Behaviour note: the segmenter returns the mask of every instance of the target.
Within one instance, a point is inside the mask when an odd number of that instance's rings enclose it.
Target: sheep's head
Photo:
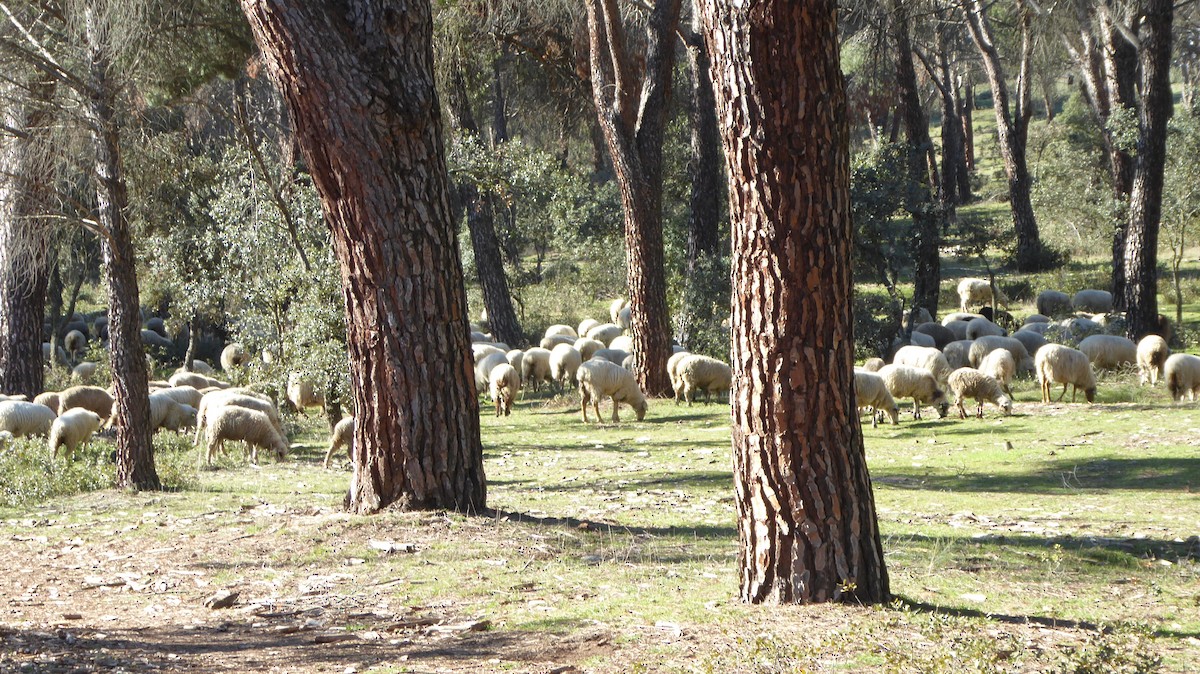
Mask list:
[[[640,421],[644,420],[648,407],[648,403],[644,397],[632,403],[632,406],[635,412],[637,420]]]
[[[1088,403],[1093,403],[1095,400],[1096,388],[1095,386],[1085,389],[1085,396]]]
[[[1004,413],[1006,415],[1011,415],[1013,406],[1012,401],[1006,396],[1001,395],[997,402],[997,403]]]
[[[899,406],[893,402],[893,405],[889,408],[886,411],[892,425],[898,425],[899,413]]]
[[[944,418],[947,416],[950,405],[950,403],[945,394],[945,392],[940,389],[935,389],[934,394],[930,403],[937,409],[940,418]]]

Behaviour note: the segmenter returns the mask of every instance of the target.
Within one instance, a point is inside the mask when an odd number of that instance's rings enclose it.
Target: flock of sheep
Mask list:
[[[1137,366],[1142,384],[1156,385],[1163,378],[1174,400],[1195,400],[1200,388],[1200,357],[1187,354],[1171,354],[1167,342],[1168,335],[1147,335],[1138,343],[1119,335],[1106,333],[1123,331],[1122,318],[1113,312],[1112,294],[1102,290],[1083,290],[1072,296],[1053,290],[1042,291],[1036,299],[1037,313],[1025,318],[1020,327],[1011,333],[991,319],[998,315],[992,308],[992,285],[983,279],[967,278],[958,283],[960,310],[937,322],[921,309],[912,318],[914,325],[905,342],[896,343],[891,365],[879,358],[872,358],[854,372],[859,409],[872,412],[873,426],[881,413],[897,424],[899,415],[896,400],[913,398],[915,418],[920,418],[921,406],[933,406],[944,417],[950,406],[946,391],[952,392],[960,417],[967,416],[963,400],[975,400],[977,416],[982,417],[984,403],[993,404],[1009,415],[1012,410],[1011,380],[1021,374],[1033,375],[1040,384],[1042,402],[1051,402],[1053,388],[1060,383],[1063,388],[1057,400],[1061,401],[1071,386],[1073,402],[1081,389],[1088,402],[1094,402],[1097,385],[1095,371]],[[1009,300],[997,289],[995,301],[1006,306]],[[980,314],[970,311],[980,305]]]

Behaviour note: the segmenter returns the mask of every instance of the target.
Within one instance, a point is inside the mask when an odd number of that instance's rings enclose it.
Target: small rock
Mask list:
[[[218,609],[227,608],[235,605],[240,594],[240,591],[220,591],[207,598],[204,602],[205,606],[212,609]]]

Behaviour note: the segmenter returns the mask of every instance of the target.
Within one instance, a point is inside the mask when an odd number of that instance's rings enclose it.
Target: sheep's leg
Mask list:
[[[961,399],[958,399],[955,404],[960,416],[960,419],[965,419],[967,415],[966,416],[965,408],[963,404]]]
[[[1056,401],[1057,402],[1062,402],[1065,397],[1065,394],[1067,391],[1068,384],[1064,383],[1062,392]],[[1074,398],[1073,401],[1074,403]]]
[[[914,397],[913,410],[913,415],[914,419],[920,419],[922,418],[920,409],[920,405]]]
[[[694,393],[695,390],[693,386],[690,382],[684,382],[684,397],[689,407],[693,405]]]
[[[619,419],[618,412],[619,404],[614,396],[612,399],[613,405],[612,423],[619,423]],[[596,415],[599,416],[598,410]]]
[[[977,409],[977,418],[982,419],[984,416],[983,409],[984,405],[982,401],[977,401],[978,406]]]
[[[328,450],[325,456],[323,463],[323,467],[326,471],[330,468],[332,456],[335,451],[337,447],[337,443],[332,443]]]

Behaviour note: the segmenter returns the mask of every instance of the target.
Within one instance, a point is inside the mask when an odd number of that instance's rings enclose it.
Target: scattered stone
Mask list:
[[[204,602],[205,606],[211,609],[221,609],[230,607],[236,604],[237,600],[240,595],[240,591],[225,591],[224,590],[216,593],[207,598]]]

